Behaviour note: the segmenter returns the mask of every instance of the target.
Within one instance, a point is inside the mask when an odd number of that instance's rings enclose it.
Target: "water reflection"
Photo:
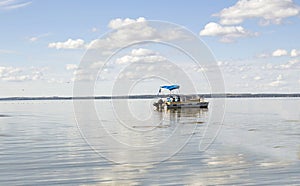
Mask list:
[[[155,164],[168,159],[175,154],[188,143],[190,137],[194,135],[197,127],[201,125],[205,126],[208,116],[208,110],[197,108],[187,108],[164,110],[157,111],[152,109],[152,104],[146,100],[114,100],[113,104],[102,101],[96,102],[96,107],[98,110],[98,118],[92,115],[86,116],[87,107],[83,107],[82,115],[76,116],[81,124],[80,128],[90,145],[101,155],[114,162],[122,164],[129,164],[133,165],[140,164],[144,165]],[[197,147],[193,151],[198,152]],[[197,133],[202,132],[198,129]],[[119,109],[121,108],[128,108],[126,109]],[[148,113],[146,116],[144,112]]]
[[[291,106],[289,118],[284,117],[261,105],[276,105],[277,101],[267,100],[238,100],[229,101],[225,123],[217,139],[209,149],[202,152],[198,152],[199,139],[203,139],[201,135],[208,124],[207,120],[212,109],[207,110],[199,109],[181,109],[158,111],[153,111],[151,120],[143,125],[153,125],[157,121],[162,121],[162,127],[156,127],[150,132],[133,130],[134,133],[129,133],[128,128],[121,128],[114,116],[109,104],[105,105],[104,101],[99,102],[99,108],[103,111],[100,124],[87,109],[87,107],[83,107],[82,119],[85,125],[85,132],[96,138],[92,142],[99,145],[94,147],[101,153],[114,160],[119,164],[109,161],[92,150],[80,135],[74,119],[71,102],[51,102],[44,104],[29,105],[12,103],[4,105],[0,103],[0,113],[9,115],[12,117],[0,118],[0,179],[1,185],[68,185],[97,185],[101,184],[132,185],[240,185],[248,184],[253,185],[299,185],[300,181],[299,175],[300,159],[299,135],[300,127],[297,116],[300,112]],[[113,135],[118,135],[129,143],[146,146],[139,147],[115,146],[107,132],[103,130],[103,126],[112,129]],[[191,139],[182,149],[165,161],[157,162],[177,148],[176,144],[182,145],[183,139],[192,135]],[[172,137],[165,146],[159,146],[152,148],[144,145],[162,143],[164,138],[172,133]],[[124,112],[123,120],[131,126],[141,124],[124,117],[129,113]],[[144,105],[134,108],[142,114],[134,113],[141,118],[144,114]],[[141,166],[133,166],[134,162],[148,164]],[[300,101],[295,101],[294,106],[300,106]]]
[[[208,114],[208,109],[196,108],[182,108],[178,109],[168,109],[160,112],[165,112],[169,117],[171,122],[176,122],[184,124],[197,124],[204,123],[207,118]]]
[[[0,117],[11,117],[9,115],[1,114],[0,113]]]

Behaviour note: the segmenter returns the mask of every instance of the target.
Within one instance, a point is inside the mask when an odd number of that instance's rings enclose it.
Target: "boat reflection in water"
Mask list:
[[[158,109],[157,112],[159,112],[163,114],[165,118],[169,123],[170,125],[178,123],[183,124],[203,124],[208,121],[208,109],[206,108],[178,108],[174,109]]]

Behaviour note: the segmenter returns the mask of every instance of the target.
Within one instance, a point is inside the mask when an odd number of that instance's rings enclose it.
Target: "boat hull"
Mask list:
[[[176,103],[166,104],[167,108],[170,108],[168,109],[173,108],[208,108],[209,102],[198,102],[196,103]]]

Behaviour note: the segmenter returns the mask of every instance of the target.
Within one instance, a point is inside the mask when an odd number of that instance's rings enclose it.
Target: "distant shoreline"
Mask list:
[[[16,101],[37,100],[88,100],[93,99],[97,100],[118,99],[151,99],[161,97],[165,97],[168,95],[159,95],[161,96],[153,95],[131,95],[127,96],[97,96],[93,97],[93,96],[80,97],[76,97],[68,96],[70,97],[59,96],[39,97],[10,97],[0,98],[0,101]],[[286,98],[291,97],[289,98],[295,97],[293,98],[298,97],[300,98],[300,93],[289,93],[291,94],[285,93],[280,93],[276,94],[272,93],[240,93],[242,94],[234,93],[227,93],[225,94],[199,94],[197,95],[206,98]],[[194,95],[186,95],[189,96],[196,96]]]

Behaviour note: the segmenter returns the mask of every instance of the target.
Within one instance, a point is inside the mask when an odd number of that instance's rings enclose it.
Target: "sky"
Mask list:
[[[205,44],[214,56],[216,63],[222,74],[225,86],[225,92],[234,93],[300,93],[300,33],[300,0],[247,0],[173,1],[169,0],[161,1],[156,0],[150,1],[141,0],[123,1],[85,1],[81,0],[73,1],[43,0],[0,0],[0,20],[1,24],[0,39],[0,97],[25,96],[73,96],[73,88],[76,75],[80,74],[80,64],[92,44],[100,38],[105,36],[113,30],[122,32],[120,27],[132,23],[142,23],[143,27],[139,27],[138,37],[149,37],[139,35],[144,30],[150,26],[143,23],[152,20],[176,24],[191,32]],[[137,62],[154,62],[158,64],[166,59],[180,54],[174,55],[175,49],[166,54],[167,49],[161,46],[140,45],[125,50],[117,54],[112,60],[113,67],[104,69],[108,75],[119,72],[110,69],[119,69],[125,64],[131,64]],[[114,77],[109,78],[98,77],[96,94],[101,95],[111,94],[107,89],[112,89]],[[144,89],[151,93],[152,85],[147,87],[147,81],[138,89]],[[124,35],[128,38],[134,38],[133,32],[129,30]],[[206,70],[197,70],[201,79],[205,76]],[[161,35],[161,39],[166,39],[171,34]],[[183,66],[190,66],[187,58]],[[209,88],[202,91],[209,92]]]

